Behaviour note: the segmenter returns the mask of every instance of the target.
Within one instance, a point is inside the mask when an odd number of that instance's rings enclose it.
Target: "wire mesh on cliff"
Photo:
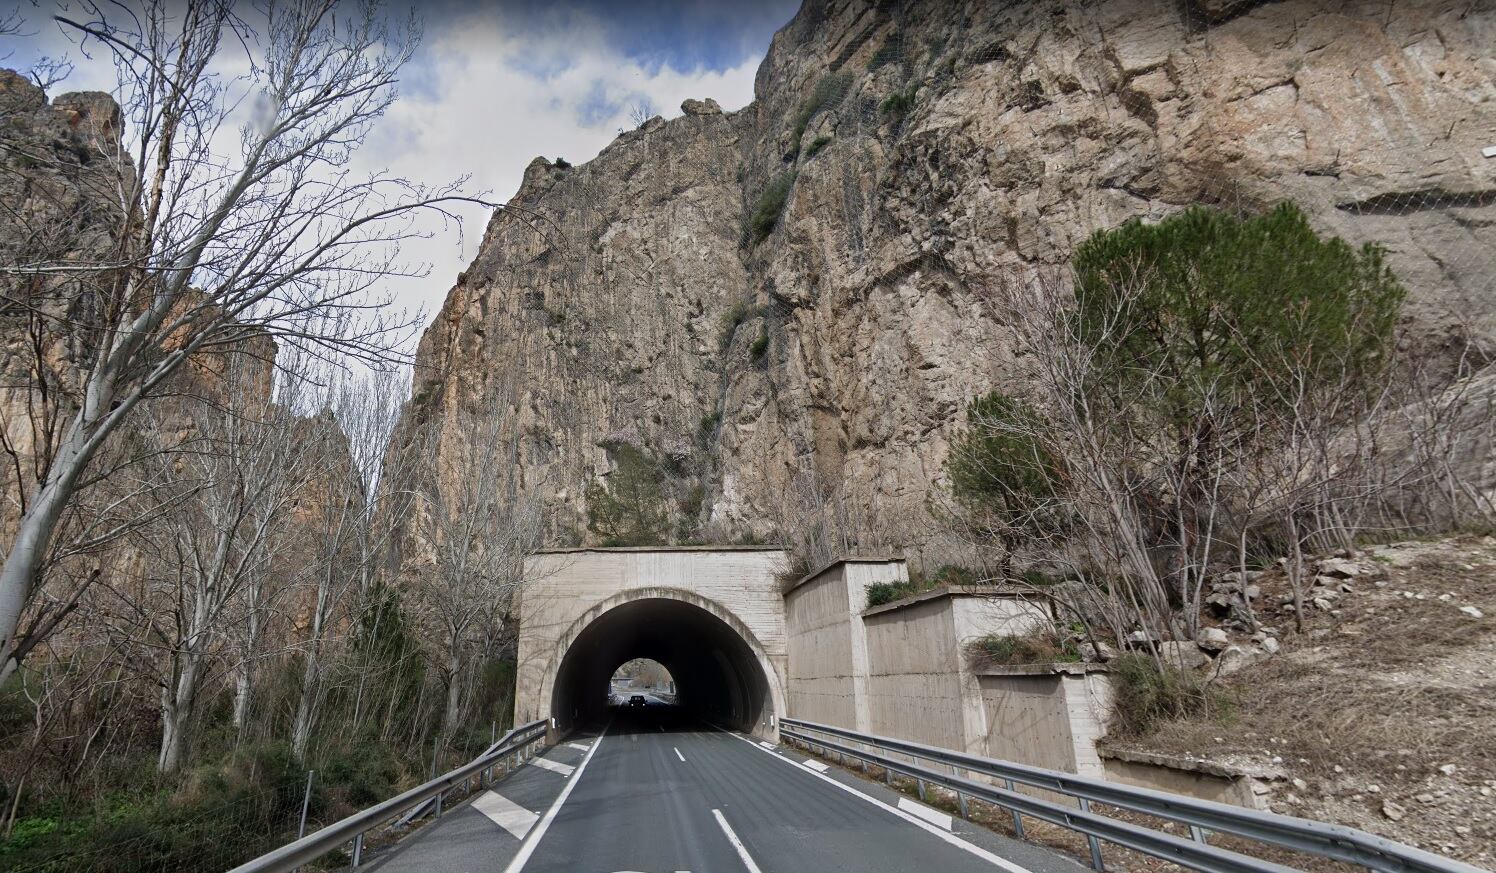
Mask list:
[[[1489,79],[1480,72],[1480,14],[1470,3],[1427,1],[1387,16],[1384,3],[1285,3],[1067,3],[808,5],[779,36],[760,74],[758,101],[734,114],[689,101],[681,118],[646,120],[585,165],[532,164],[520,200],[543,220],[501,230],[466,278],[504,303],[503,355],[537,385],[565,386],[535,400],[536,460],[566,470],[557,503],[584,525],[583,486],[609,470],[605,445],[627,442],[649,451],[684,484],[670,493],[682,522],[668,538],[713,540],[770,534],[797,477],[839,483],[861,507],[857,542],[908,544],[925,536],[924,508],[951,429],[967,399],[1013,377],[1011,338],[974,298],[973,287],[1065,264],[1073,248],[1095,231],[1135,219],[1152,221],[1197,203],[1245,216],[1290,200],[1306,210],[1319,233],[1385,246],[1393,268],[1412,293],[1403,342],[1456,368],[1482,362],[1460,355],[1496,337],[1496,160],[1482,156],[1496,127]]]

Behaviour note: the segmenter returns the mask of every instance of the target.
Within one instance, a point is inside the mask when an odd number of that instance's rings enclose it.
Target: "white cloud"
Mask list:
[[[538,155],[580,163],[590,159],[627,127],[630,106],[643,99],[667,117],[677,115],[683,99],[712,97],[730,112],[752,101],[757,56],[725,71],[678,72],[663,64],[652,70],[624,56],[593,23],[571,14],[560,27],[539,31],[509,29],[491,14],[451,19],[428,31],[408,86],[359,155],[359,163],[434,184],[469,174],[473,190],[487,190],[502,201],[518,189],[524,167]],[[488,214],[477,206],[461,210],[466,220],[460,244],[456,231],[429,225],[436,237],[406,244],[403,253],[432,265],[426,280],[393,280],[391,290],[403,306],[423,306],[431,317],[459,272],[474,257]]]
[[[677,71],[667,64],[642,65],[613,44],[599,20],[582,10],[559,10],[550,16],[506,17],[501,9],[481,7],[428,24],[423,44],[403,76],[402,94],[354,158],[358,170],[385,170],[433,187],[468,176],[468,189],[502,201],[518,190],[524,168],[537,154],[579,163],[589,160],[627,127],[630,107],[643,101],[668,118],[678,114],[682,99],[712,97],[730,112],[751,102],[758,55],[726,70]],[[474,204],[456,210],[464,219],[462,232],[434,216],[421,217],[416,228],[431,237],[404,242],[402,262],[430,265],[426,278],[392,278],[387,289],[401,308],[423,311],[429,323],[459,273],[474,257],[490,212]],[[0,40],[0,64],[24,69],[43,55],[71,57],[76,69],[53,91],[86,90],[115,91],[115,76],[108,52],[96,43],[90,46],[92,58],[82,56],[72,37],[38,9],[24,35]],[[223,73],[242,73],[242,58],[224,57]],[[234,137],[228,129],[220,144],[231,151]]]

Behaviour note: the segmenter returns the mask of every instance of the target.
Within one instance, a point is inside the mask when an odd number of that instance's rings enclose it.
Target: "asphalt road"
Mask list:
[[[869,873],[1003,871],[1010,873],[1080,873],[1086,868],[1048,851],[1004,838],[901,797],[882,786],[738,735],[686,723],[669,707],[621,708],[603,734],[558,745],[541,760],[415,835],[376,868],[382,873],[619,873],[804,873],[808,871],[865,871]]]

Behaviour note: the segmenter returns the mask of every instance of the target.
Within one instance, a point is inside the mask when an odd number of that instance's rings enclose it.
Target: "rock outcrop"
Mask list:
[[[1496,161],[1482,156],[1496,129],[1496,9],[1457,0],[1397,2],[1108,2],[883,4],[858,0],[810,0],[776,37],[756,77],[756,102],[733,114],[690,100],[679,119],[647,121],[577,168],[534,160],[511,207],[493,216],[479,252],[421,342],[411,419],[456,422],[480,409],[498,381],[516,386],[513,420],[525,443],[515,475],[554,504],[562,538],[585,539],[587,486],[608,477],[618,445],[634,445],[686,486],[670,490],[688,536],[769,535],[800,478],[842,484],[848,505],[892,541],[913,542],[966,400],[1014,377],[1016,354],[979,290],[1008,271],[1064,262],[1073,246],[1097,229],[1203,202],[1248,210],[1292,198],[1325,233],[1387,245],[1391,264],[1410,290],[1405,340],[1430,357],[1473,340],[1490,352],[1496,328]]]

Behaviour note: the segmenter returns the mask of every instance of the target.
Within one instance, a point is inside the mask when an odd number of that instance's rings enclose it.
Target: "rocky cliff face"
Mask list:
[[[1429,355],[1472,338],[1490,349],[1496,330],[1496,160],[1481,156],[1496,140],[1496,8],[1477,2],[1112,2],[879,4],[860,0],[811,0],[776,37],[756,79],[756,102],[735,114],[689,100],[681,117],[630,130],[583,167],[532,161],[512,208],[494,215],[477,258],[456,284],[420,347],[411,419],[440,421],[447,454],[502,382],[525,447],[515,475],[555,504],[561,536],[584,537],[589,485],[612,475],[621,445],[643,450],[667,479],[677,537],[768,536],[807,477],[843,485],[849,503],[894,542],[917,541],[927,498],[966,400],[1012,377],[1015,351],[975,291],[1008,271],[1063,262],[1074,245],[1096,229],[1202,202],[1249,210],[1289,198],[1305,208],[1323,232],[1383,243],[1411,292],[1407,340]],[[777,222],[769,189],[789,188]]]

